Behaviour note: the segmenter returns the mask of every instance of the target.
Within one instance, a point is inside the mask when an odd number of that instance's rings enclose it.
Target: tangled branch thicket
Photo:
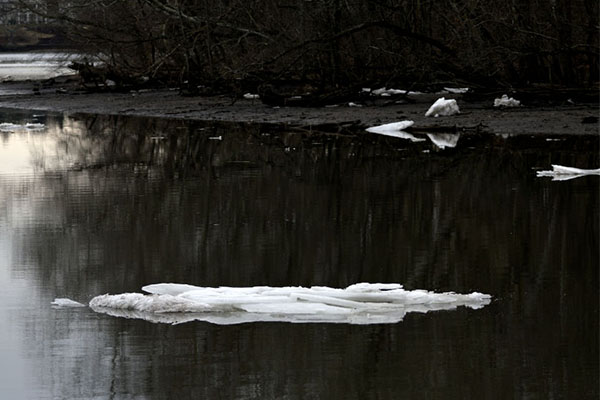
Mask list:
[[[338,87],[362,84],[400,84],[418,86],[455,82],[486,86],[510,85],[523,86],[540,83],[587,87],[597,86],[599,78],[598,0],[509,0],[500,2],[493,0],[440,1],[426,0],[131,0],[75,0],[54,8],[49,16],[65,26],[68,34],[84,51],[97,55],[113,69],[126,76],[143,76],[198,85],[233,87],[241,82],[261,82],[294,80]]]

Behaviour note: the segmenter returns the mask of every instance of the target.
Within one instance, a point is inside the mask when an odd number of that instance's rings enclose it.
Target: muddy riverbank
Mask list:
[[[359,132],[370,126],[404,120],[411,120],[415,122],[413,129],[435,129],[445,128],[458,131],[473,131],[501,135],[595,135],[599,133],[599,104],[595,102],[574,100],[566,97],[522,100],[522,106],[511,108],[497,108],[493,106],[494,98],[500,97],[502,93],[492,93],[479,96],[443,93],[409,95],[402,98],[362,97],[357,102],[336,104],[324,107],[274,107],[266,105],[257,99],[233,99],[229,96],[191,97],[181,96],[177,89],[145,90],[125,92],[111,92],[91,93],[78,90],[73,83],[66,82],[46,86],[37,82],[5,82],[0,84],[0,107],[8,108],[53,111],[58,112],[157,117],[204,121],[248,122],[282,124],[316,130],[321,126],[347,128]],[[461,111],[458,115],[435,118],[423,116],[430,105],[439,97],[456,98]]]

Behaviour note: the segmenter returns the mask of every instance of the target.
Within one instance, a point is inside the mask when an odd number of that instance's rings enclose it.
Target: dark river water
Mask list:
[[[367,134],[357,137],[239,124],[206,125],[157,119],[50,115],[2,110],[0,122],[17,124],[0,132],[0,399],[597,399],[599,395],[599,176],[560,181],[535,176],[537,171],[558,164],[586,168],[599,168],[599,137],[460,137],[457,147],[440,150],[429,140],[418,142]],[[143,284],[177,282],[206,286],[294,285],[344,287],[357,282],[397,282],[409,289],[489,293],[494,301],[483,308],[408,314],[400,323],[365,325],[278,322],[217,325],[203,322],[169,325],[96,313],[88,308],[53,309],[51,302],[59,296],[85,303],[98,294],[139,291]]]

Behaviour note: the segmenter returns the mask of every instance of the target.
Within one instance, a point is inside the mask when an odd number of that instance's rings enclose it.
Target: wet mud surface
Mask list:
[[[357,105],[346,103],[322,107],[274,107],[266,105],[257,99],[234,99],[229,96],[191,97],[181,96],[177,89],[144,90],[121,93],[112,92],[92,93],[76,90],[73,85],[65,87],[56,84],[46,87],[34,82],[5,82],[0,85],[0,107],[9,108],[75,113],[154,117],[203,121],[243,122],[266,124],[280,124],[307,129],[338,131],[350,130],[358,133],[371,126],[404,120],[414,120],[413,130],[421,130],[488,133],[498,135],[599,135],[599,104],[595,102],[580,102],[569,98],[522,102],[523,106],[512,108],[493,108],[494,97],[502,95],[479,96],[474,100],[472,96],[443,93],[412,95],[402,99],[371,98],[363,99]],[[458,115],[434,118],[423,116],[430,106],[438,97],[455,98],[462,112]]]

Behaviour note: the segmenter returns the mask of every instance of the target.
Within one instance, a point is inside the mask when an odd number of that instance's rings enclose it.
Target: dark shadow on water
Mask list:
[[[2,133],[0,146],[11,146],[22,138],[32,168],[20,165],[20,172],[0,174],[0,231],[5,239],[0,256],[10,258],[11,283],[25,283],[34,296],[16,292],[12,299],[21,299],[27,312],[11,320],[27,349],[25,358],[41,365],[33,370],[38,382],[37,398],[76,397],[126,398],[135,395],[157,398],[382,398],[598,398],[598,306],[599,180],[597,175],[560,183],[536,176],[535,171],[555,164],[591,168],[599,167],[599,137],[499,137],[461,135],[456,148],[438,149],[430,140],[418,142],[363,133],[312,132],[255,124],[204,124],[175,120],[51,114],[36,119],[47,125],[46,132]],[[85,302],[97,294],[139,291],[142,285],[157,282],[181,282],[200,285],[323,285],[341,287],[361,281],[402,283],[409,289],[491,293],[495,302],[481,310],[460,310],[411,316],[396,325],[357,326],[274,324],[250,324],[224,327],[201,323],[168,326],[95,314],[88,310],[50,310],[49,303],[55,297],[68,297]],[[16,123],[34,122],[31,116],[10,114]]]

